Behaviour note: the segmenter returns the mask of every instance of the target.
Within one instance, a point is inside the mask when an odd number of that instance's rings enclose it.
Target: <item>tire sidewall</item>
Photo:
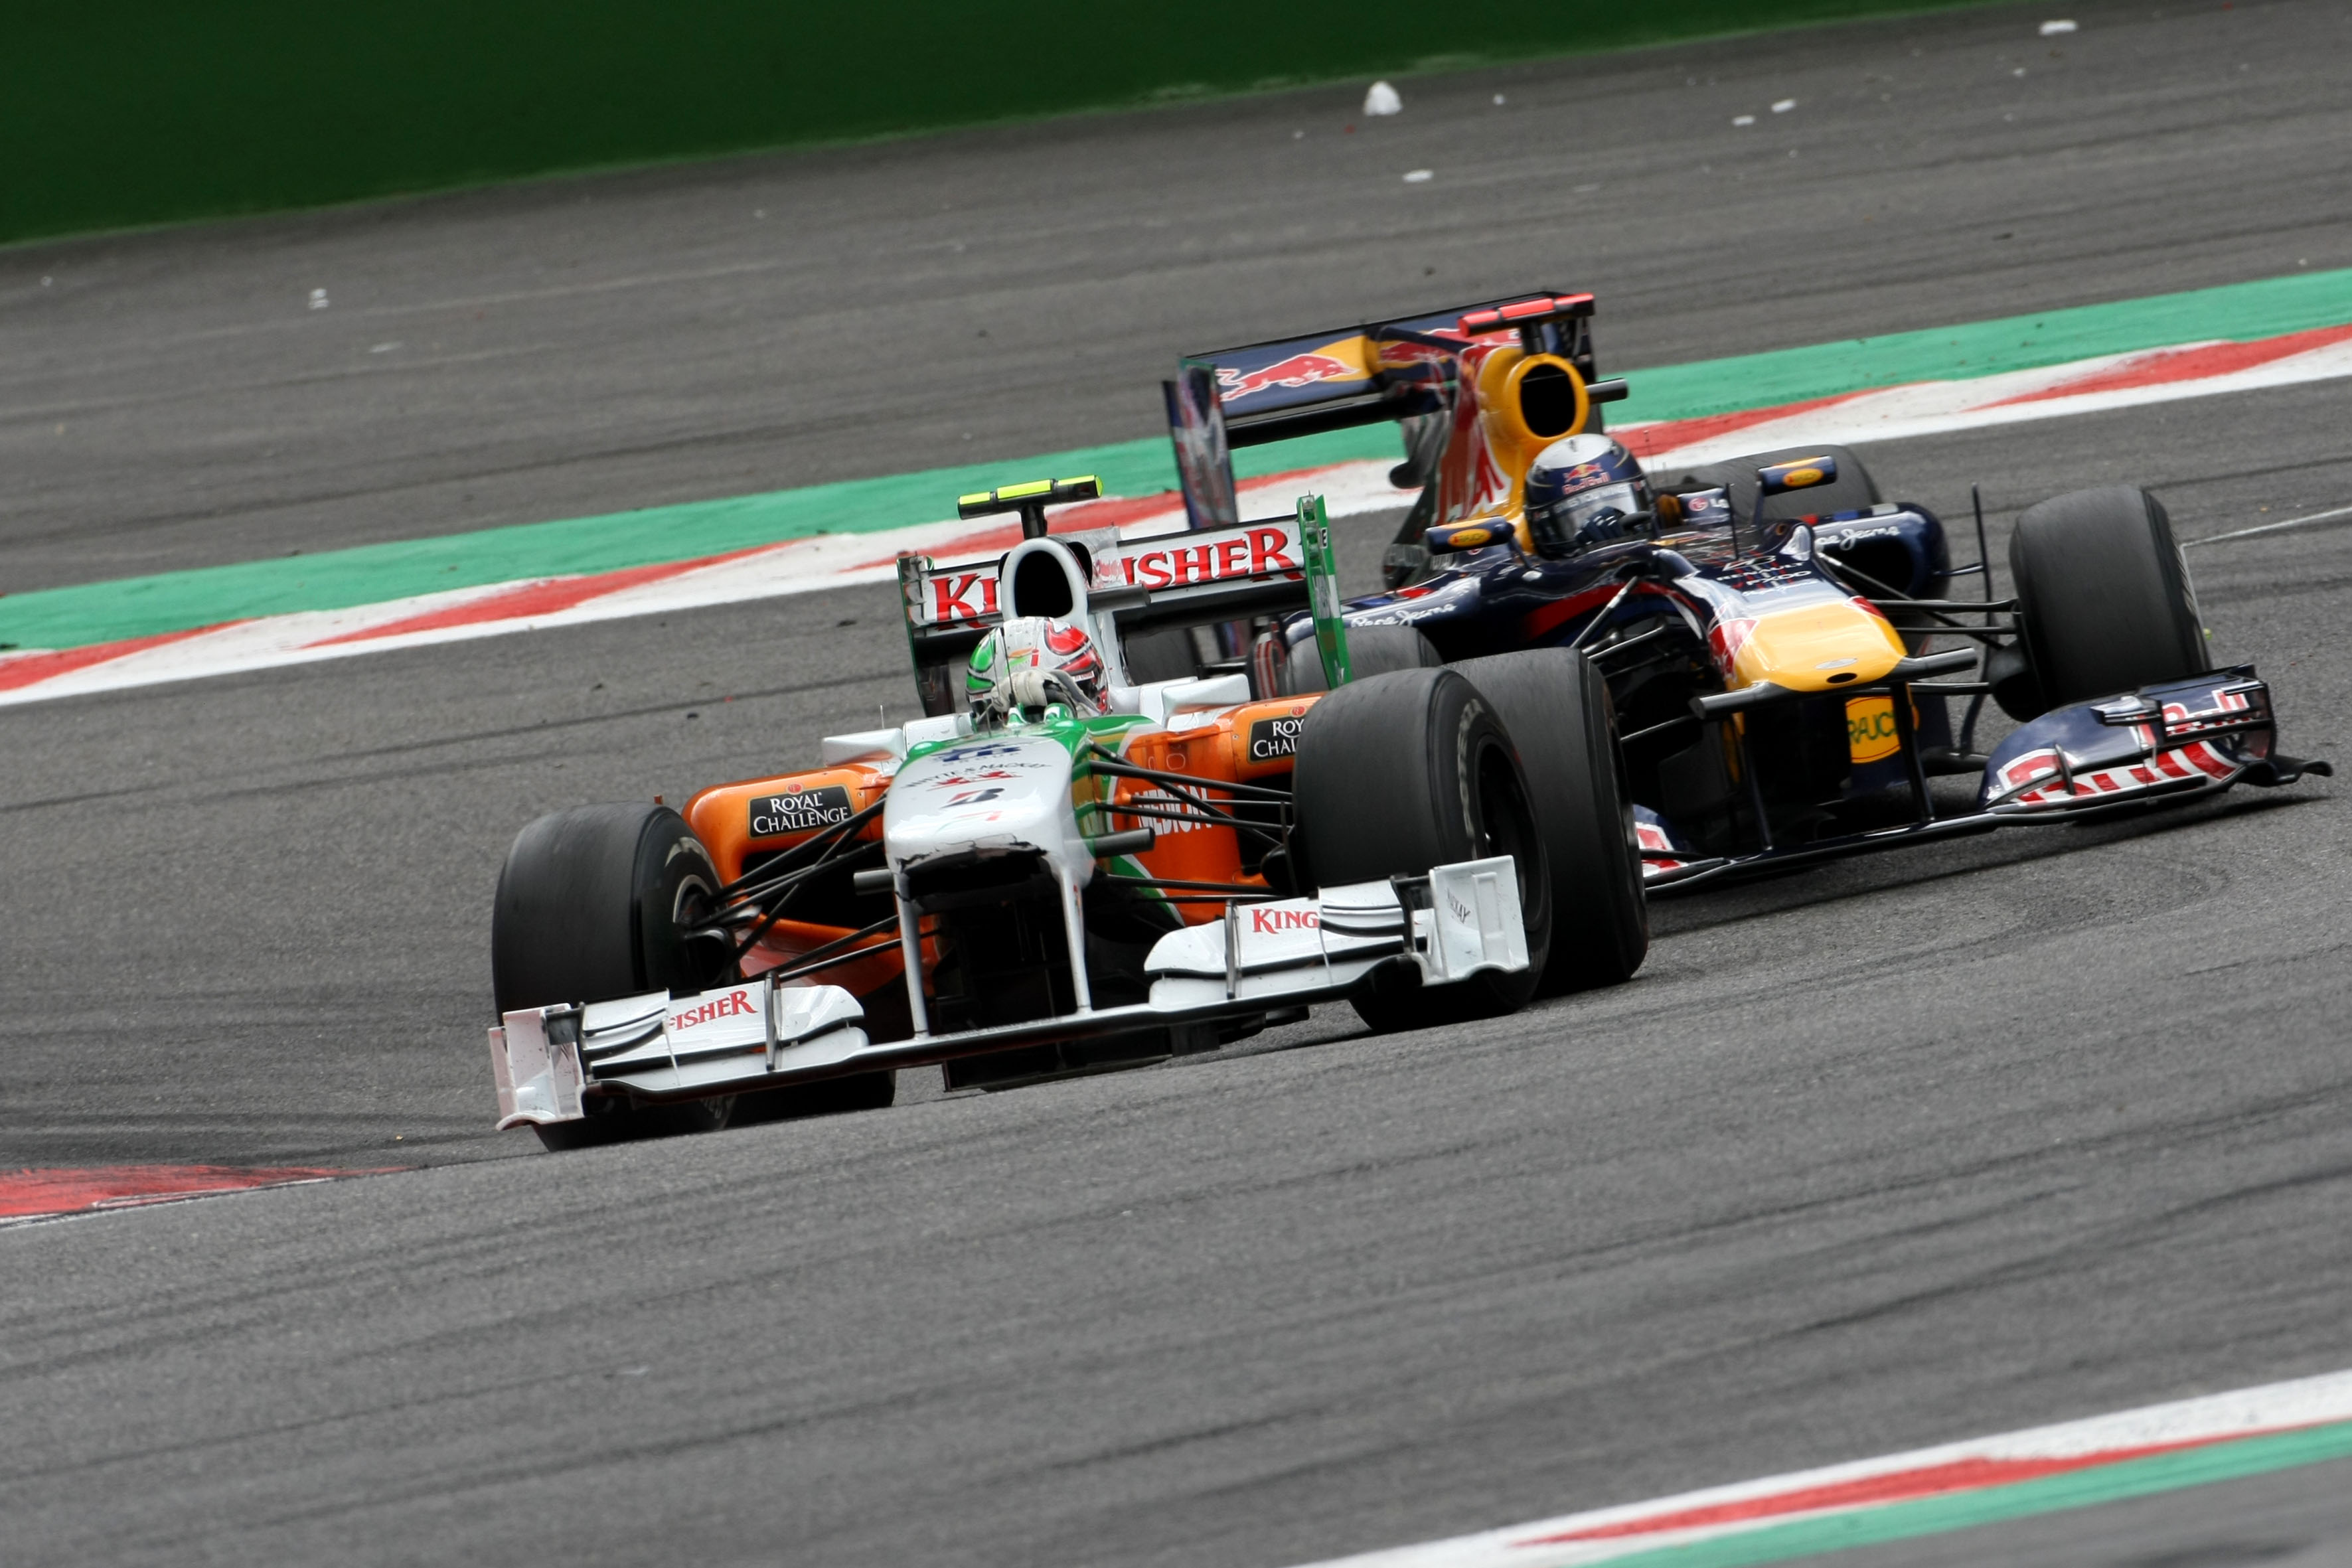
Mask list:
[[[732,980],[734,964],[719,961],[719,947],[709,942],[688,944],[684,936],[716,911],[722,880],[707,848],[677,813],[662,808],[646,822],[638,847],[633,901],[636,938],[635,970],[642,992],[663,989],[690,994]]]
[[[2161,504],[2145,490],[2119,486],[2069,493],[2040,503],[2021,513],[2011,540],[2010,560],[2021,637],[2042,701],[2056,709],[2205,672],[2211,663],[2184,556]]]
[[[646,802],[574,807],[537,819],[520,831],[509,850],[495,896],[492,929],[493,990],[498,1010],[605,1001],[660,989],[700,989],[728,976],[721,949],[702,961],[688,952],[681,935],[697,911],[689,894],[713,900],[721,883],[708,850],[675,810]]]
[[[1542,838],[1511,736],[1489,702],[1460,673],[1443,668],[1409,669],[1351,682],[1311,708],[1300,736],[1294,785],[1305,871],[1318,889],[1426,873],[1433,867],[1510,852],[1517,868],[1529,968],[1516,974],[1489,973],[1359,1009],[1375,1027],[1403,1027],[1512,1010],[1527,1002],[1543,975],[1551,941],[1552,896]]]
[[[1553,900],[1550,961],[1542,989],[1552,994],[1618,983],[1631,977],[1646,954],[1649,924],[1629,784],[1608,686],[1595,665],[1571,650],[1549,647],[1483,658],[1455,667],[1492,702],[1515,741],[1545,847]]]

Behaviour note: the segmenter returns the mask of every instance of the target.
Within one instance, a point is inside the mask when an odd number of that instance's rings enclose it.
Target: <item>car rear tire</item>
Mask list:
[[[2010,545],[2010,560],[2026,657],[2034,680],[2022,690],[2014,683],[2002,689],[2003,706],[2021,721],[2056,708],[2201,674],[2211,667],[2207,641],[2184,559],[2162,506],[2144,489],[2115,485],[2074,492],[2041,502],[2021,514]]]
[[[1379,675],[1416,668],[1439,667],[1444,662],[1433,643],[1417,629],[1410,626],[1349,627],[1348,634],[1350,684]],[[1291,696],[1328,690],[1316,643],[1311,638],[1294,645],[1284,663],[1278,695]]]
[[[1532,997],[1544,973],[1551,941],[1550,880],[1528,787],[1508,732],[1486,698],[1460,673],[1439,668],[1408,669],[1351,681],[1310,709],[1299,736],[1294,777],[1295,810],[1308,879],[1318,889],[1428,872],[1434,866],[1509,853],[1516,859],[1529,967],[1517,974],[1486,972],[1449,985],[1423,988],[1402,963],[1381,971],[1352,1004],[1368,1026],[1383,1032],[1499,1016],[1520,1008]]]
[[[732,977],[732,963],[716,944],[684,940],[715,903],[721,881],[707,850],[678,814],[662,805],[624,803],[576,807],[538,818],[519,834],[509,853],[495,896],[491,942],[494,994],[499,1014],[529,1007],[605,1001],[658,990],[701,991]],[[537,1127],[546,1148],[565,1149],[658,1134],[719,1130],[730,1121],[731,1096],[636,1109],[615,1098],[592,1097],[588,1120]]]
[[[1491,703],[1515,742],[1545,850],[1551,897],[1550,949],[1540,991],[1556,994],[1623,983],[1638,969],[1646,953],[1648,929],[1643,874],[1630,792],[1609,690],[1597,668],[1577,653],[1554,647],[1483,658],[1454,666]]]

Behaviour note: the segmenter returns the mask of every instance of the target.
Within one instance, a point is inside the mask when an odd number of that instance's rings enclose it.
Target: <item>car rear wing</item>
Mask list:
[[[1404,461],[1390,474],[1397,488],[1424,489],[1397,537],[1411,552],[1404,575],[1428,558],[1420,540],[1429,524],[1494,502],[1499,469],[1513,467],[1528,437],[1601,428],[1600,405],[1627,395],[1623,381],[1596,379],[1591,294],[1545,290],[1418,315],[1222,350],[1183,360],[1178,382],[1164,384],[1187,511],[1198,522],[1233,491],[1231,449],[1390,421],[1402,424]],[[1492,351],[1516,347],[1521,365],[1488,388],[1484,366],[1510,366]],[[1189,389],[1214,387],[1204,420]],[[1498,460],[1486,424],[1499,417],[1505,448]]]
[[[1308,607],[1307,560],[1298,517],[1282,517],[1240,522],[1229,527],[1128,538],[1117,527],[1055,533],[1052,537],[1074,550],[1087,572],[1088,612],[1119,638],[1144,630],[1278,617]],[[1002,622],[1001,555],[944,561],[908,554],[898,562],[902,609],[926,712],[951,712],[957,700],[956,671],[987,631]]]
[[[1569,360],[1589,384],[1594,380],[1591,294],[1548,290],[1407,317],[1186,356],[1186,364],[1206,364],[1217,385],[1227,444],[1238,447],[1437,412],[1450,405],[1461,350],[1482,339],[1516,336],[1527,352],[1553,353]]]

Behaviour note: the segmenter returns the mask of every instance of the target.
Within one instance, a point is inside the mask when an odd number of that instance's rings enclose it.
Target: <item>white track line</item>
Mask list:
[[[1648,468],[1696,464],[1777,447],[1815,442],[1845,445],[1880,442],[2115,410],[2189,398],[2271,388],[2352,376],[2352,341],[2287,356],[2244,371],[2018,403],[2009,401],[2074,381],[2211,344],[2193,344],[2100,358],[1971,380],[1922,383],[1871,393],[1780,420],[1751,425],[1642,459]]]
[[[562,610],[350,641],[350,634],[472,604],[528,585],[506,583],[331,611],[298,612],[238,623],[0,693],[0,706],[341,658],[353,656],[758,600],[894,580],[898,552],[956,554],[958,542],[1003,530],[1005,519],[982,521],[944,521],[877,532],[820,535],[790,541],[656,581],[595,595]],[[1387,483],[1388,463],[1359,460],[1242,485],[1245,510],[1288,510],[1299,489],[1320,491],[1332,516],[1396,509],[1406,497]],[[1127,523],[1131,531],[1175,531],[1184,526],[1181,500]],[[42,649],[0,655],[0,661],[37,656]]]
[[[989,528],[945,521],[872,533],[822,535],[784,542],[656,581],[596,595],[563,609],[346,642],[331,639],[508,593],[524,584],[502,584],[334,611],[303,612],[239,623],[0,692],[0,706],[646,615],[663,614],[890,580],[898,551],[948,553]],[[1642,458],[1655,472],[1790,445],[1873,443],[2126,408],[2187,398],[2284,386],[2352,375],[2352,340],[2234,372],[2070,395],[2033,397],[2063,385],[2223,345],[2188,343],[1967,380],[1922,383],[1867,393],[1803,413],[1747,425]],[[1357,461],[1244,482],[1244,511],[1286,510],[1298,489],[1320,489],[1333,517],[1393,510],[1405,497],[1388,484],[1386,462]],[[1166,510],[1129,517],[1128,526],[1173,531],[1182,523],[1172,497]],[[2324,513],[2192,542],[2205,543],[2326,521],[2346,513]],[[1639,451],[1643,428],[1670,430],[1688,421],[1620,428]],[[0,668],[40,650],[0,655]]]
[[[1634,1553],[1852,1510],[1848,1508],[1766,1514],[1728,1523],[1641,1531],[1643,1522],[1727,1505],[1760,1504],[1794,1493],[1972,1460],[2068,1459],[2170,1445],[2203,1443],[2352,1419],[2352,1371],[2188,1400],[1673,1496],[1642,1503],[1593,1510],[1465,1536],[1333,1560],[1316,1568],[1575,1568]],[[1547,1538],[1632,1527],[1636,1532],[1598,1540],[1543,1543]]]
[[[2352,518],[2352,506],[2346,506],[2267,524],[2184,541],[2183,549],[2221,542],[2245,538],[2294,529],[2326,521]]]

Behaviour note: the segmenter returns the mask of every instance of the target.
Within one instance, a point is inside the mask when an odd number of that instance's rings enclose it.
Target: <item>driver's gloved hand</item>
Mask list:
[[[1614,508],[1603,508],[1589,516],[1578,531],[1577,538],[1580,544],[1591,545],[1612,542],[1623,538],[1628,532],[1628,514]]]

